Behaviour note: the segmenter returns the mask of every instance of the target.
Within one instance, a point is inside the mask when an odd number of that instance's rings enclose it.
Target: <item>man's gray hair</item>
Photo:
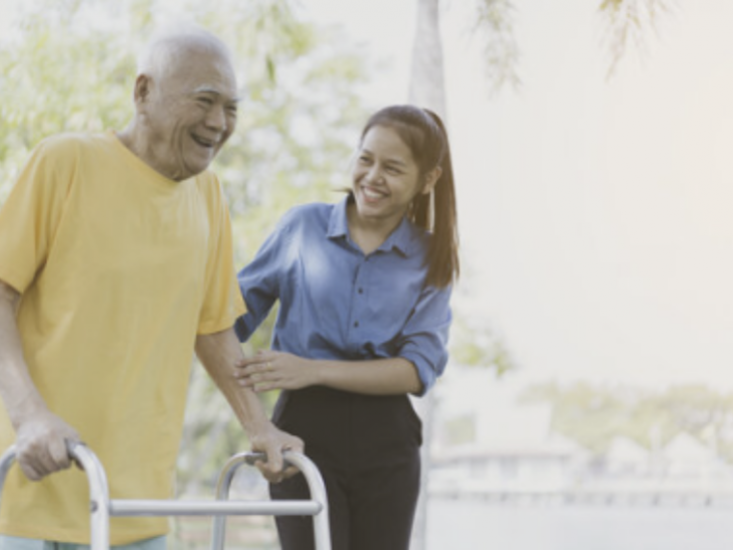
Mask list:
[[[234,66],[233,56],[227,45],[213,33],[199,26],[188,23],[178,23],[174,26],[168,26],[157,30],[140,53],[137,62],[137,74],[164,75],[179,60],[181,55],[185,54],[193,48],[202,49],[222,54]]]

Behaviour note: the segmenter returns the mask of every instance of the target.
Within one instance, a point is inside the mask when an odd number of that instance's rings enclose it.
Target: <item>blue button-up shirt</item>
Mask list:
[[[426,393],[444,369],[448,358],[446,346],[451,318],[449,303],[451,288],[439,289],[425,285],[427,267],[424,262],[430,235],[405,219],[378,249],[367,255],[350,239],[346,214],[347,198],[337,204],[314,203],[293,208],[282,218],[250,264],[239,273],[239,284],[249,312],[234,325],[240,340],[245,341],[266,317],[277,299],[281,300],[271,348],[311,359],[356,360],[402,357],[414,363]]]

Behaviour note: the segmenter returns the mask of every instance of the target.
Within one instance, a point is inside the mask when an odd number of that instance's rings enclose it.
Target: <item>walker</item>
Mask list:
[[[219,475],[216,491],[216,500],[148,500],[120,499],[110,500],[105,470],[96,455],[82,443],[69,446],[69,455],[80,463],[87,476],[90,492],[91,536],[91,550],[109,550],[109,517],[114,516],[214,516],[211,550],[223,550],[227,515],[313,515],[315,544],[316,550],[331,550],[327,497],[324,482],[315,464],[303,454],[290,451],[284,453],[285,462],[299,469],[307,481],[312,500],[283,500],[279,501],[229,500],[229,491],[236,470],[244,464],[253,465],[258,460],[263,460],[267,457],[262,453],[245,452],[234,455],[227,461]],[[15,459],[15,447],[11,446],[0,458],[0,498],[7,473]]]

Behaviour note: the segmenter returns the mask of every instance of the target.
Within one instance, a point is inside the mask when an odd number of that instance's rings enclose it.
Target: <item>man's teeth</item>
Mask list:
[[[215,141],[206,139],[199,136],[193,136],[194,140],[199,144],[205,147],[213,147],[215,143]]]

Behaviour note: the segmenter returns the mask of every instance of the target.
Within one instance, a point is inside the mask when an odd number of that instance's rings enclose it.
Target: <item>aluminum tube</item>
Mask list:
[[[108,506],[109,502],[106,475],[101,464],[95,455],[83,444],[73,444],[68,446],[70,456],[78,461],[83,467],[88,479],[90,492],[91,536],[90,542],[92,550],[109,550],[109,511]],[[11,446],[0,459],[0,497],[2,492],[2,488],[8,471],[15,459],[16,455],[15,446]]]
[[[322,509],[313,518],[315,545],[315,550],[331,550],[331,541],[329,525],[329,515],[327,494],[322,476],[314,463],[303,454],[292,452],[287,452],[285,456],[288,462],[297,467],[303,474],[308,484],[311,496],[311,500],[322,504]]]
[[[244,463],[249,453],[240,453],[231,457],[225,464],[222,469],[217,482],[216,495],[217,500],[224,501],[228,499],[231,484],[237,469]],[[226,530],[226,517],[218,515],[213,518],[211,550],[224,550],[224,545]]]
[[[5,451],[0,459],[0,506],[2,502],[2,491],[7,474],[9,470],[15,459],[16,453],[15,446],[12,446]]]
[[[96,455],[82,443],[69,445],[69,454],[81,464],[87,476],[90,494],[91,550],[109,550],[109,497],[107,480],[105,470]]]
[[[311,501],[292,500],[288,501],[246,501],[178,500],[141,500],[126,499],[110,501],[110,515],[115,517],[122,516],[194,516],[259,515],[311,515],[318,514],[322,508],[321,504]]]
[[[315,546],[315,550],[331,550],[331,544],[329,524],[328,504],[325,486],[321,474],[313,462],[303,454],[287,451],[283,455],[286,463],[297,467],[303,474],[308,484],[311,497],[311,501],[272,501],[276,503],[295,502],[305,503],[307,502],[319,504],[319,509],[315,512],[305,515],[313,515]],[[237,454],[230,458],[221,471],[217,485],[217,500],[227,500],[231,483],[237,469],[245,463],[253,466],[257,460],[266,460],[266,455],[262,453],[251,452]],[[224,546],[226,516],[217,516],[214,521],[211,550],[223,550]],[[271,515],[285,515],[287,514],[272,510]]]

